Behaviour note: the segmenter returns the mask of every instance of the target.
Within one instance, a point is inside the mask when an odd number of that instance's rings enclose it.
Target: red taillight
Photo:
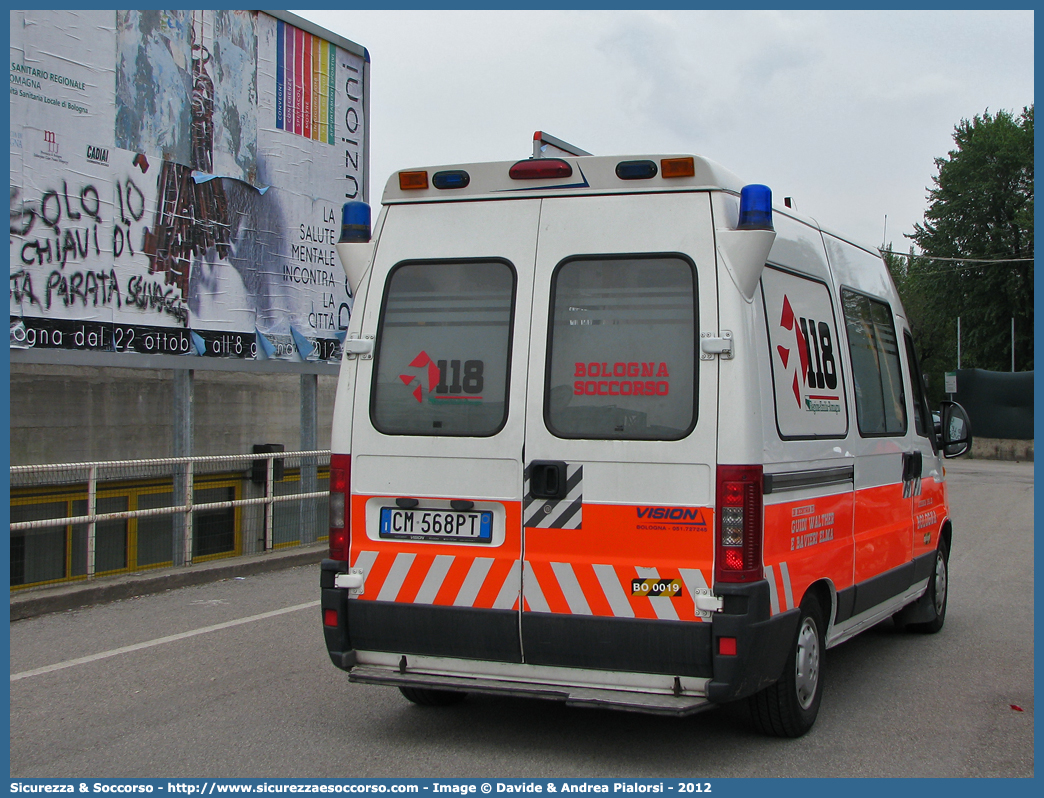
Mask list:
[[[336,609],[328,608],[323,610],[323,622],[325,626],[335,627],[338,626],[338,614]]]
[[[350,455],[332,454],[330,464],[329,517],[330,521],[329,538],[329,559],[347,562],[349,558],[349,547],[350,482],[351,460]]]
[[[719,650],[718,652],[720,655],[733,656],[737,655],[737,639],[734,637],[722,637],[718,639],[719,645]]]
[[[509,177],[513,179],[545,179],[571,177],[572,173],[572,166],[567,162],[560,159],[532,159],[515,163],[509,170]]]
[[[719,465],[717,475],[717,503],[715,557],[715,580],[722,582],[753,582],[762,579],[762,551],[763,469],[761,465],[751,466]]]

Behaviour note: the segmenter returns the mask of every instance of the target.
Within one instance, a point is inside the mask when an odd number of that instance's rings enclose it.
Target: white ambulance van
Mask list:
[[[970,448],[968,415],[953,402],[943,405],[941,430],[934,430],[908,322],[881,255],[772,202],[768,187],[747,184],[709,159],[687,155],[593,157],[567,156],[406,170],[391,177],[371,233],[368,206],[349,202],[339,251],[355,298],[336,397],[332,436],[329,556],[321,567],[322,618],[329,657],[357,683],[396,686],[417,705],[451,704],[471,692],[550,698],[575,704],[681,716],[744,698],[761,732],[796,737],[810,729],[819,709],[824,651],[889,617],[916,631],[938,632],[945,618],[951,532],[943,460]]]

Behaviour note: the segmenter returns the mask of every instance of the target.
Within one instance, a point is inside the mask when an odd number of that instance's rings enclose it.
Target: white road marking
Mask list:
[[[316,600],[309,602],[192,630],[86,656],[14,674],[10,678],[11,682],[84,664],[188,638],[207,633],[221,630],[305,609],[318,607],[321,603]]]

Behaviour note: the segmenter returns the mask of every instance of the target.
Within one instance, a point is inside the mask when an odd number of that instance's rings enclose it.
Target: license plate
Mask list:
[[[437,510],[417,508],[407,509],[385,507],[381,508],[379,537],[383,538],[421,540],[435,539],[442,540],[463,540],[488,544],[492,539],[492,511],[469,511]]]

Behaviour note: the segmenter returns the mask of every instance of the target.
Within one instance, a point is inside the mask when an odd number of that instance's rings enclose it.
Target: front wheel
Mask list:
[[[825,624],[823,611],[816,596],[809,594],[802,602],[797,634],[782,675],[777,682],[752,696],[748,699],[751,716],[755,727],[762,733],[775,736],[795,738],[804,735],[815,722],[821,701],[823,680],[821,671],[825,646]]]
[[[457,691],[412,687],[400,687],[399,689],[403,696],[413,703],[423,706],[448,706],[456,704],[466,699],[466,693]]]
[[[948,550],[945,541],[941,541],[936,553],[933,574],[929,582],[927,590],[927,599],[928,605],[934,616],[930,621],[908,624],[907,628],[913,631],[930,634],[936,633],[942,629],[945,621],[948,590]]]

